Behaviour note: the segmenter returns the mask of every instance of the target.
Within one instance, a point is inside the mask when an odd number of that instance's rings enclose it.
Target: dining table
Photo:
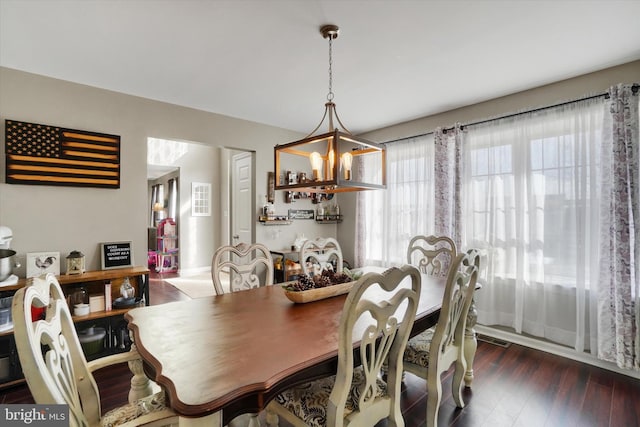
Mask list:
[[[337,372],[338,327],[346,298],[346,294],[307,303],[294,303],[288,299],[281,285],[259,287],[244,291],[132,309],[125,315],[135,346],[143,361],[145,374],[164,389],[168,404],[181,418],[180,425],[202,424],[226,426],[234,417],[244,413],[257,413],[264,409],[269,401],[289,387],[315,379],[333,375]],[[415,335],[437,324],[446,280],[423,274],[419,305],[411,334]]]

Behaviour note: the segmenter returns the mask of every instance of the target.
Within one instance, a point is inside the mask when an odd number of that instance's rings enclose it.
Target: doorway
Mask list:
[[[147,247],[148,251],[147,260],[148,268],[160,273],[175,272],[179,270],[179,233],[178,226],[179,220],[178,209],[180,197],[179,182],[180,172],[179,168],[160,168],[149,166],[147,175],[149,216],[147,233],[148,239]]]
[[[163,172],[174,171],[178,179],[179,199],[175,220],[177,224],[179,253],[178,260],[180,274],[193,274],[210,269],[213,254],[219,246],[227,244],[236,244],[242,241],[250,243],[255,242],[255,214],[256,210],[255,183],[255,152],[191,142],[171,141],[148,138],[148,153],[147,170],[149,175],[159,170]],[[194,215],[192,203],[193,183],[210,184],[211,194],[211,206],[210,215]],[[152,139],[156,146],[159,140],[164,148],[152,148],[151,143]]]

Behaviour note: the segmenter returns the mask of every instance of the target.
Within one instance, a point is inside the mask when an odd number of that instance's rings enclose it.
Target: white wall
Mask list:
[[[24,266],[25,253],[37,251],[59,251],[63,259],[73,250],[81,250],[86,256],[87,268],[91,270],[100,268],[98,242],[129,240],[133,242],[135,264],[146,265],[148,210],[147,197],[146,158],[148,137],[185,141],[194,141],[214,147],[233,147],[256,152],[257,194],[265,195],[267,171],[273,170],[273,145],[296,140],[303,135],[287,130],[86,86],[0,67],[0,132],[4,143],[4,127],[6,119],[112,134],[121,135],[121,189],[109,189],[5,184],[5,154],[2,148],[0,158],[0,224],[12,228],[14,237],[11,246]],[[275,233],[272,227],[256,226],[256,240],[271,247],[280,248],[288,246],[297,233],[335,235],[335,226],[317,225],[304,221],[280,228],[280,233]],[[215,225],[210,238],[216,247],[220,244],[221,228]],[[289,208],[282,202],[284,194],[276,194],[278,212]],[[190,181],[181,177],[182,191],[190,191]],[[185,256],[196,260],[195,255],[185,249]],[[24,268],[15,271],[24,278]],[[201,259],[209,258],[205,265],[210,263],[210,254]],[[217,163],[210,167],[217,170]]]

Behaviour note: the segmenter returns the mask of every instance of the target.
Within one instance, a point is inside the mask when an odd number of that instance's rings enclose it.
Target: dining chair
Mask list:
[[[219,247],[213,255],[211,273],[216,294],[220,295],[229,292],[234,292],[273,284],[273,261],[269,249],[265,246],[258,243],[253,244],[241,243],[235,246],[227,245]]]
[[[407,251],[407,262],[415,266],[423,273],[434,276],[447,277],[449,269],[456,257],[457,251],[455,243],[449,237],[443,236],[435,236],[431,235],[427,236],[421,235],[417,235],[410,240]]]
[[[164,393],[160,392],[138,399],[128,396],[131,403],[102,414],[99,390],[93,376],[94,371],[118,363],[138,363],[141,371],[142,363],[137,351],[115,354],[87,362],[64,294],[55,276],[50,274],[30,279],[26,286],[15,293],[12,304],[12,314],[14,321],[14,335],[20,363],[30,391],[36,404],[66,404],[69,408],[69,426],[120,425],[178,425],[179,417],[165,405]],[[44,316],[32,317],[32,307],[44,308]]]
[[[225,293],[241,291],[262,286],[269,286],[273,284],[273,262],[271,253],[267,247],[259,243],[249,244],[242,242],[235,246],[227,245],[218,248],[213,256],[211,272],[216,294],[221,295]],[[258,413],[250,413],[248,423],[249,427],[256,427],[260,425]],[[236,418],[231,422],[230,426],[244,424],[244,415]],[[227,279],[229,284],[225,286]]]
[[[307,275],[312,274],[318,274],[325,269],[335,270],[337,272],[342,272],[343,268],[343,257],[340,245],[335,238],[316,238],[318,239],[304,241],[299,251],[299,262],[301,266],[303,274]],[[335,269],[333,264],[335,261]]]
[[[438,412],[442,395],[441,374],[447,371],[451,366],[455,365],[452,383],[452,394],[457,407],[464,408],[464,401],[462,395],[463,382],[467,369],[467,359],[464,348],[466,340],[466,323],[476,285],[480,261],[479,253],[475,250],[470,250],[465,253],[458,254],[449,270],[441,309],[437,325],[414,337],[409,340],[404,355],[404,370],[425,379],[427,384],[426,426],[431,427],[437,427]]]
[[[391,425],[404,426],[400,405],[402,363],[403,353],[415,318],[421,287],[421,277],[419,271],[413,266],[392,267],[383,273],[367,273],[356,282],[346,299],[338,327],[338,358],[336,375],[306,383],[287,390],[276,396],[267,406],[267,421],[269,425],[278,425],[279,415],[295,426],[338,426],[373,426],[381,420],[388,418]],[[387,359],[389,368],[386,382],[381,379],[381,367]],[[354,352],[354,342],[360,342],[360,349]],[[407,285],[402,284],[407,279]]]

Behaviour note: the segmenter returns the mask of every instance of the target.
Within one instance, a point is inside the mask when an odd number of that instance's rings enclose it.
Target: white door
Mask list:
[[[252,203],[254,199],[253,194],[253,155],[250,151],[232,155],[231,210],[230,220],[231,230],[231,242],[234,246],[241,242],[245,242],[249,244],[253,243],[254,209]]]

